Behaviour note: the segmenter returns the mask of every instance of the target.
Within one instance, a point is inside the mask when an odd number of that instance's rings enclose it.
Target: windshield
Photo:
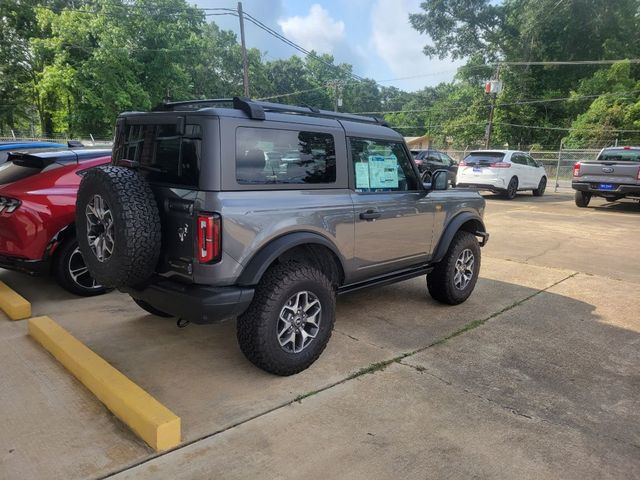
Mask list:
[[[613,149],[611,150],[604,150],[599,156],[597,160],[602,161],[627,161],[640,162],[640,149],[626,149],[628,150],[620,149]]]
[[[502,161],[504,158],[505,154],[500,152],[474,152],[467,155],[464,159],[465,164],[489,164]]]

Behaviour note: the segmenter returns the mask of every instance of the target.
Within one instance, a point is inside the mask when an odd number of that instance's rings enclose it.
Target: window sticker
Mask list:
[[[356,182],[356,189],[369,189],[370,187],[369,172],[369,168],[368,163],[364,162],[359,162],[355,164]]]
[[[369,171],[369,176],[370,188],[375,189],[397,189],[399,185],[398,166],[398,161],[396,156],[392,154],[387,156],[377,155],[371,155],[368,157]]]

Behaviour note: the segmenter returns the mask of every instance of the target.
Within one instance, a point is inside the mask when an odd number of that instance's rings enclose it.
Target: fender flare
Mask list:
[[[238,285],[245,286],[256,285],[269,267],[275,260],[287,251],[297,246],[310,244],[319,245],[329,248],[336,256],[340,262],[343,269],[341,256],[333,243],[322,235],[311,232],[294,232],[282,236],[272,241],[262,248],[251,259],[246,265],[238,279]]]
[[[482,219],[479,215],[469,212],[462,212],[453,217],[444,229],[431,262],[435,263],[439,262],[445,255],[455,235],[466,222],[473,221],[478,223],[478,228],[476,228],[470,233],[484,233],[485,241],[481,246],[483,246],[488,237],[484,223]]]

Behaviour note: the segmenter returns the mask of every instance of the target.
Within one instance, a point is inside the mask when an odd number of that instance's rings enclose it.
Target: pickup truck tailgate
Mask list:
[[[588,161],[586,162],[580,162],[580,167],[579,171],[580,181],[592,183],[625,184],[635,185],[640,184],[638,177],[640,169],[640,162],[621,161],[617,162],[613,161]]]

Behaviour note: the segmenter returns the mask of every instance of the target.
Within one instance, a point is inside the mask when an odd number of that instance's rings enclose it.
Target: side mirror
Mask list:
[[[426,190],[444,190],[448,189],[449,184],[448,179],[448,170],[439,169],[432,173],[427,171],[425,171],[422,177],[423,185]]]

